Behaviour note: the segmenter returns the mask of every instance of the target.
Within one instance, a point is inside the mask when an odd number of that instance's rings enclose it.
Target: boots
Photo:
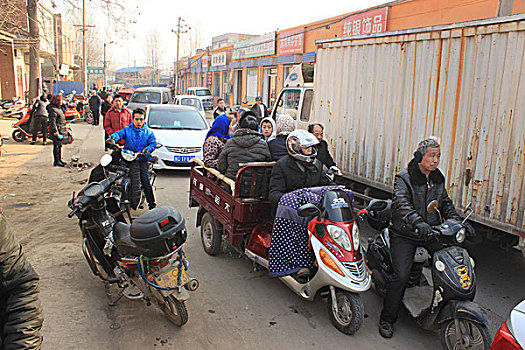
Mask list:
[[[53,166],[56,166],[63,167],[66,165],[61,159],[61,148],[60,146],[58,147],[55,146],[53,150],[54,161]]]

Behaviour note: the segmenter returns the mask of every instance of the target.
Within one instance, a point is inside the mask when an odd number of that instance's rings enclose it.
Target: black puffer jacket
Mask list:
[[[57,130],[60,134],[65,135],[66,131],[66,122],[64,114],[62,110],[59,106],[50,103],[47,107],[47,109],[49,116],[49,132],[52,136]]]
[[[412,159],[407,168],[398,173],[395,177],[392,207],[392,225],[393,233],[402,236],[413,239],[423,239],[415,231],[415,224],[421,221],[427,222],[431,226],[440,224],[439,214],[435,212],[428,214],[426,210],[429,203],[434,200],[438,201],[439,206],[438,208],[444,220],[451,218],[459,219],[460,218],[455,209],[451,199],[449,197],[445,187],[445,178],[439,169],[431,172],[428,178],[422,173],[416,160]]]
[[[272,203],[277,204],[283,194],[299,189],[304,188],[327,185],[332,184],[332,183],[322,170],[322,165],[319,160],[316,159],[314,163],[306,166],[295,160],[292,156],[288,155],[279,160],[273,167],[270,181],[269,194],[269,199]],[[302,170],[298,164],[301,164]]]
[[[286,146],[286,140],[288,135],[282,134],[278,134],[275,138],[269,141],[268,142],[268,146],[270,150],[272,159],[273,161],[277,161],[282,158],[289,154],[288,153]]]
[[[22,251],[22,247],[15,238],[14,234],[8,227],[4,215],[0,212],[0,349],[4,350],[19,349],[41,349],[42,337],[40,333],[43,321],[42,309],[39,300],[39,277],[25,257]]]
[[[231,179],[235,179],[240,163],[258,162],[271,161],[271,156],[267,144],[262,138],[261,134],[256,131],[249,129],[239,129],[233,134],[232,139],[228,140],[220,154],[217,165],[217,169]]]

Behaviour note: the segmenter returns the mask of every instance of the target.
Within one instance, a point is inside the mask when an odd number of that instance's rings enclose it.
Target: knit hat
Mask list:
[[[292,117],[288,115],[282,114],[277,117],[276,122],[276,130],[277,134],[288,134],[293,131],[295,130],[295,122]]]

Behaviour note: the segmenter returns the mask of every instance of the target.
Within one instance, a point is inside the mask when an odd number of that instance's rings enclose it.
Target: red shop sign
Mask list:
[[[206,77],[207,85],[210,86],[212,85],[213,72],[209,71],[205,73],[207,74]]]
[[[342,22],[342,36],[362,35],[369,34],[378,33],[386,31],[387,11],[387,7],[381,8],[354,15],[349,17]]]
[[[283,31],[279,33],[279,55],[296,54],[303,53],[304,33],[304,28],[300,28],[288,31]]]

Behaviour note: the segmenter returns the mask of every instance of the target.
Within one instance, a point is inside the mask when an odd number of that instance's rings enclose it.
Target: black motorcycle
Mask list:
[[[133,220],[131,224],[118,221],[116,217],[124,217],[125,210],[111,214],[108,208],[111,198],[106,195],[115,184],[127,174],[124,167],[100,182],[91,182],[69,201],[68,206],[73,210],[68,214],[70,218],[77,214],[82,234],[82,251],[94,275],[109,283],[115,283],[120,288],[119,295],[110,305],[115,305],[122,296],[132,300],[140,299],[157,304],[171,322],[178,326],[184,325],[189,320],[185,302],[189,297],[188,291],[195,291],[199,285],[198,281],[189,277],[187,273],[189,262],[182,249],[187,237],[184,218],[176,209],[166,206],[153,209]],[[132,220],[128,210],[129,222]]]
[[[465,249],[459,246],[466,240],[467,231],[463,224],[470,215],[462,221],[448,219],[433,227],[434,239],[438,240],[442,248],[430,256],[425,248],[418,246],[414,259],[414,265],[423,265],[423,274],[412,274],[403,299],[403,305],[424,329],[440,329],[441,341],[443,349],[489,349],[491,342],[486,311],[473,301],[476,290],[476,279],[474,271],[474,261]],[[366,217],[370,226],[380,232],[376,237],[370,238],[366,254],[368,266],[372,272],[372,279],[376,289],[381,296],[385,297],[387,281],[393,272],[390,248],[389,229],[391,214],[390,201],[372,200],[367,207],[357,214],[362,218]],[[438,210],[438,202],[433,200],[427,208],[428,214]]]

